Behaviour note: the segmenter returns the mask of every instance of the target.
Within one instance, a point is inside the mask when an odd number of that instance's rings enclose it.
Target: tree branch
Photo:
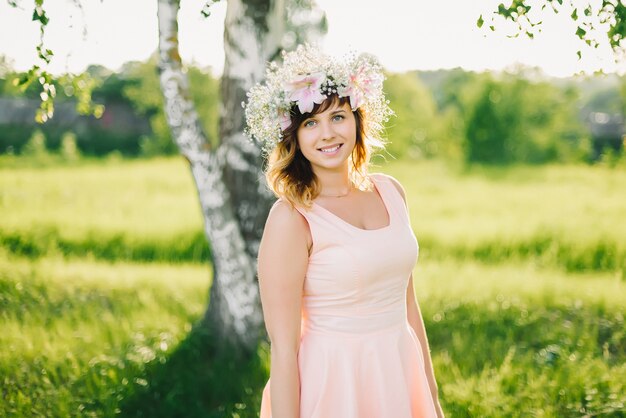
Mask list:
[[[623,0],[603,0],[599,8],[595,2],[574,2],[574,0],[512,0],[508,6],[503,3],[499,4],[497,10],[491,13],[488,26],[491,31],[496,31],[497,20],[504,21],[504,25],[514,25],[514,34],[510,37],[517,37],[521,34],[525,34],[530,39],[534,38],[535,34],[541,32],[542,22],[541,17],[547,13],[567,13],[572,20],[578,24],[574,34],[592,48],[598,48],[604,41],[612,48],[616,62],[623,58],[626,46],[622,45],[622,41],[626,35],[626,6]],[[486,19],[481,15],[477,21],[477,26],[482,29]],[[578,49],[577,54],[580,60],[582,51]]]

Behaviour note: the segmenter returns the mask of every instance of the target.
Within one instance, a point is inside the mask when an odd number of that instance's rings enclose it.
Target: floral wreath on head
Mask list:
[[[309,45],[299,45],[295,51],[282,53],[283,62],[281,66],[273,62],[267,67],[265,83],[256,83],[247,94],[248,102],[242,104],[245,110],[246,124],[245,133],[250,139],[259,142],[264,153],[269,153],[283,138],[283,133],[291,124],[292,110],[296,105],[302,115],[311,112],[316,104],[320,104],[332,94],[348,98],[353,112],[361,107],[366,116],[364,122],[365,132],[371,137],[379,138],[384,128],[384,124],[393,113],[382,90],[384,77],[381,67],[375,57],[367,54],[356,55],[352,53],[340,61],[324,54],[318,49]]]

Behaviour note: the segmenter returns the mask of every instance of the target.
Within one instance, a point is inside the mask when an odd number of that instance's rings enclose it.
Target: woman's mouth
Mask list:
[[[321,152],[327,155],[332,155],[336,154],[343,144],[336,144],[336,145],[320,149],[318,150]]]

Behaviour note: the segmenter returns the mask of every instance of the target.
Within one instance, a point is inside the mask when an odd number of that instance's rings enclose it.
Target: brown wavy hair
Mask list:
[[[340,97],[336,94],[332,94],[320,104],[315,104],[312,111],[302,114],[295,104],[291,110],[291,125],[283,133],[283,138],[270,153],[265,171],[266,180],[270,189],[276,196],[284,199],[294,205],[310,208],[314,199],[318,196],[321,190],[321,185],[312,168],[310,163],[302,153],[299,147],[297,139],[297,131],[301,123],[312,115],[322,113],[334,105],[342,106],[350,100],[346,97]],[[356,143],[350,158],[349,176],[352,183],[362,190],[371,189],[372,185],[368,177],[368,168],[371,156],[375,149],[384,147],[385,143],[381,138],[369,137],[365,129],[366,124],[364,122],[367,115],[359,108],[353,112],[356,124]]]

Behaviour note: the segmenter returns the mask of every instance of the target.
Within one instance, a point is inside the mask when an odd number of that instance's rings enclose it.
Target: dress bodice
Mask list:
[[[382,174],[371,174],[371,178],[386,208],[389,218],[389,224],[382,228],[367,230],[356,227],[314,202],[311,210],[295,207],[308,221],[313,243],[304,283],[303,306],[303,325],[308,330],[322,332],[358,333],[376,331],[406,319],[406,290],[409,277],[418,257],[419,246],[411,228],[404,200],[390,179]]]

